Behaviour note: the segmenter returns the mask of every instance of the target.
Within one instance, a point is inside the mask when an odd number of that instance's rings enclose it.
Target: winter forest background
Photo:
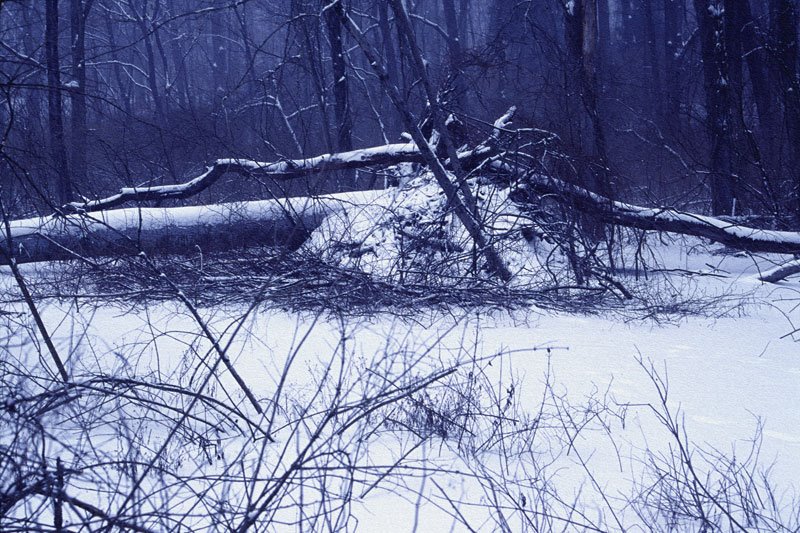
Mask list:
[[[794,531],[800,530],[800,424],[797,350],[800,252],[800,4],[788,0],[0,0],[0,529],[7,531]]]
[[[185,2],[174,0],[28,2],[7,0],[2,3],[3,148],[6,203],[16,214],[51,203],[105,195],[123,186],[175,183],[217,157],[241,157],[269,161],[345,151],[398,140],[405,127],[342,18],[352,16],[377,52],[390,78],[421,123],[427,115],[425,95],[416,75],[407,40],[400,35],[388,2],[348,2],[324,9],[326,2],[301,1]],[[799,211],[800,92],[798,88],[797,5],[791,0],[729,1],[685,1],[677,0],[534,2],[445,0],[407,2],[418,46],[441,107],[459,116],[466,128],[495,120],[513,105],[517,106],[516,125],[553,132],[570,164],[555,171],[562,177],[621,198],[715,214],[765,215],[784,225]],[[369,189],[384,180],[368,175],[335,175],[313,182],[313,190]],[[233,200],[264,196],[256,183],[215,194]]]

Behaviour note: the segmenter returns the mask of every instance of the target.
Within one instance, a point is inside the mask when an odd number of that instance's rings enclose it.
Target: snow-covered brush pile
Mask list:
[[[415,171],[410,164],[391,169],[400,175],[400,186],[377,192],[374,201],[366,202],[356,198],[322,220],[298,251],[261,246],[224,253],[206,253],[120,257],[93,269],[76,262],[40,275],[37,293],[51,296],[89,291],[141,302],[177,298],[176,288],[201,306],[263,299],[274,307],[298,310],[326,310],[347,314],[458,306],[462,308],[514,308],[534,302],[543,307],[583,308],[596,306],[597,292],[580,291],[569,298],[551,291],[556,282],[572,285],[568,264],[554,246],[531,236],[532,221],[508,197],[509,190],[478,177],[466,183],[477,202],[479,218],[490,240],[514,275],[511,284],[502,284],[486,267],[486,260],[449,205],[447,198],[430,173]],[[166,277],[174,286],[164,283]]]
[[[643,235],[618,232],[628,240],[612,245],[589,236],[579,220],[572,219],[545,201],[518,204],[510,196],[509,186],[481,177],[470,178],[466,184],[477,205],[477,216],[490,242],[512,274],[511,281],[503,286],[491,271],[484,255],[475,245],[472,237],[457,217],[446,196],[430,172],[409,173],[407,169],[397,169],[403,173],[400,187],[390,190],[376,202],[365,204],[354,203],[328,216],[298,251],[298,256],[342,272],[357,273],[384,287],[388,285],[397,289],[444,290],[507,291],[508,307],[523,301],[549,307],[589,310],[633,300],[635,305],[666,310],[674,306],[651,301],[659,295],[660,280],[616,277],[614,267],[636,263],[644,269],[658,264],[642,265],[641,253],[646,241]],[[684,312],[697,307],[695,302],[680,302],[675,309]]]
[[[485,260],[465,228],[458,220],[445,195],[430,173],[424,172],[410,179],[382,201],[367,205],[353,205],[328,217],[303,246],[302,251],[318,256],[331,265],[364,272],[379,280],[408,284],[458,285],[468,280],[493,280],[486,268]],[[532,244],[522,234],[527,219],[508,198],[508,190],[474,177],[467,184],[476,199],[478,208],[477,216],[509,268],[515,276],[512,285],[524,287],[545,279],[542,266]]]
[[[202,306],[261,300],[274,308],[298,310],[326,310],[341,314],[369,314],[389,309],[399,314],[424,308],[507,309],[534,304],[538,307],[585,312],[613,309],[650,315],[715,314],[726,287],[709,294],[705,285],[699,293],[691,276],[679,277],[654,274],[666,264],[685,265],[684,259],[653,253],[653,241],[644,232],[616,230],[614,246],[586,235],[580,223],[546,199],[536,203],[515,201],[508,186],[478,176],[465,183],[476,200],[477,214],[486,236],[514,277],[504,284],[487,268],[486,258],[458,218],[431,173],[414,171],[409,164],[391,169],[400,175],[400,185],[371,195],[369,201],[357,195],[336,200],[344,205],[322,218],[299,250],[259,246],[222,252],[207,252],[197,246],[192,254],[150,254],[91,262],[53,263],[51,268],[39,267],[32,288],[37,297],[97,296],[141,303],[187,297]],[[683,243],[660,248],[686,251]]]

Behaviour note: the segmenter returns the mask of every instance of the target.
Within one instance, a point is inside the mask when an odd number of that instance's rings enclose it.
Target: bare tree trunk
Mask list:
[[[59,23],[58,0],[46,0],[45,9],[46,24],[45,31],[46,63],[48,86],[48,110],[50,141],[50,149],[52,154],[53,164],[58,173],[56,185],[58,200],[61,204],[67,204],[72,198],[72,181],[68,163],[64,131],[59,49]]]
[[[455,4],[454,0],[442,0],[442,3],[447,34],[448,53],[450,73],[452,77],[454,96],[451,101],[458,108],[463,111],[469,111],[465,106],[466,98],[466,89],[461,71],[463,62],[461,38]]]
[[[386,92],[403,118],[405,124],[418,148],[423,159],[434,175],[437,182],[445,194],[456,215],[471,237],[479,251],[486,259],[489,270],[506,283],[513,277],[492,244],[483,233],[484,229],[477,215],[477,204],[466,185],[459,160],[437,108],[438,103],[426,74],[423,61],[413,37],[410,21],[401,0],[388,0],[398,21],[398,31],[405,36],[413,64],[431,106],[432,118],[450,157],[458,185],[452,183],[442,163],[433,151],[396,87],[391,86],[385,68],[380,64],[377,54],[360,29],[352,19],[348,18],[348,28],[366,56],[380,80]]]
[[[140,30],[143,43],[145,47],[147,80],[148,86],[154,106],[154,117],[157,124],[163,125],[166,115],[166,110],[163,103],[157,77],[157,71],[155,55],[152,40],[152,33],[158,31],[155,25],[149,24],[151,22],[147,12],[148,1],[140,3],[141,11],[140,13],[131,0],[128,0],[135,17]]]
[[[650,74],[652,93],[655,97],[657,101],[658,109],[660,116],[664,115],[662,78],[658,51],[655,20],[654,15],[653,0],[644,0],[644,4],[645,42],[647,50],[647,61]]]
[[[322,0],[324,15],[330,46],[331,63],[333,76],[334,111],[337,133],[337,150],[342,151],[348,151],[352,149],[352,134],[353,122],[349,97],[349,91],[345,55],[342,36],[344,24],[344,9],[340,1],[330,4],[328,0]]]
[[[780,91],[784,114],[784,120],[788,150],[788,162],[783,167],[792,177],[790,186],[794,191],[794,208],[796,216],[800,218],[800,75],[798,63],[798,8],[796,3],[791,0],[770,0],[770,27],[771,40],[769,48],[770,68],[773,81]]]
[[[749,0],[726,0],[725,7],[726,11],[727,45],[728,50],[733,123],[731,125],[736,158],[742,162],[734,161],[735,168],[744,170],[746,163],[752,165],[760,178],[760,188],[751,188],[757,192],[753,199],[758,199],[777,221],[780,217],[779,201],[762,153],[762,146],[770,151],[777,143],[774,132],[770,90],[766,70],[766,56],[763,43],[758,34],[757,22],[753,17]],[[745,100],[746,92],[744,72],[745,63],[749,74],[750,87],[758,118],[753,124],[748,124],[748,104]],[[737,211],[743,212],[748,206],[742,202],[745,176],[740,176],[735,183],[736,189],[734,193],[737,199]]]
[[[223,97],[227,93],[229,70],[226,41],[223,34],[224,30],[223,25],[224,20],[222,11],[216,9],[209,17],[210,21],[212,70],[213,91],[212,104],[215,110],[221,106]],[[223,2],[214,2],[215,7],[221,7]]]
[[[194,104],[189,89],[189,83],[186,63],[179,39],[175,37],[169,38],[169,50],[175,70],[175,84],[178,95],[177,99],[181,106],[187,110],[193,110]],[[175,5],[175,0],[168,0],[167,7],[173,17],[176,12]]]
[[[291,0],[293,21],[291,30],[299,37],[297,44],[301,50],[300,54],[305,60],[315,93],[321,121],[320,129],[325,141],[325,146],[328,151],[333,151],[335,144],[331,135],[327,93],[320,56],[317,52],[320,48],[320,34],[318,20],[309,16],[310,12],[308,0]],[[314,2],[315,6],[319,4]]]
[[[771,124],[774,119],[772,111],[771,98],[767,69],[768,61],[764,40],[758,35],[763,32],[758,25],[758,21],[753,17],[750,0],[742,0],[737,4],[733,14],[736,22],[733,29],[738,35],[741,45],[742,56],[745,58],[752,88],[753,96],[758,114],[761,130],[765,134],[770,130]]]
[[[71,116],[72,138],[71,172],[73,180],[86,184],[87,172],[87,114],[86,91],[85,39],[86,35],[85,25],[94,0],[71,0],[70,5],[72,69],[73,82],[70,92],[70,96],[72,107]]]
[[[633,2],[638,3],[638,0],[618,0],[618,5],[621,22],[621,35],[620,35],[623,46],[627,46],[633,44],[637,41],[636,36],[636,31],[634,22],[636,9],[634,6]]]
[[[611,17],[610,0],[598,0],[597,7],[598,28],[599,44],[598,48],[599,52],[599,59],[598,63],[601,71],[606,71],[614,65],[614,55],[611,21]]]
[[[704,82],[708,119],[708,127],[711,139],[710,172],[711,181],[712,213],[716,215],[727,215],[734,214],[736,207],[736,184],[739,174],[734,162],[735,156],[731,129],[733,122],[732,110],[733,102],[730,76],[725,8],[723,0],[693,0],[701,39],[701,51],[704,70]]]
[[[387,0],[381,0],[377,2],[377,9],[379,10],[378,21],[381,39],[381,50],[387,72],[390,85],[397,87],[399,78],[399,66],[390,20],[390,14]],[[387,113],[389,114],[388,124],[391,131],[396,134],[403,129],[391,102],[389,100]]]
[[[254,51],[248,26],[249,15],[247,11],[248,7],[247,3],[240,6],[234,6],[234,14],[238,23],[240,36],[244,49],[244,53],[246,60],[245,68],[249,75],[250,80],[254,85],[259,83],[258,76],[256,69],[256,55]]]
[[[665,101],[664,106],[664,122],[672,133],[677,133],[680,123],[679,119],[681,110],[680,84],[681,80],[680,61],[679,56],[683,49],[683,37],[681,19],[681,0],[664,0],[664,74]]]
[[[393,33],[391,29],[389,8],[387,0],[378,2],[379,14],[379,26],[381,34],[382,44],[382,51],[387,70],[388,75],[392,85],[397,86],[397,72],[398,67],[394,41],[392,37]]]
[[[611,187],[605,135],[599,111],[598,100],[599,89],[597,63],[597,46],[598,36],[597,13],[597,0],[577,0],[564,6],[566,37],[572,75],[569,80],[571,84],[577,85],[584,108],[590,120],[592,128],[592,154],[594,161],[593,167],[588,171],[585,184],[589,189],[594,190],[607,197],[613,196]]]
[[[599,167],[594,175],[597,181],[594,185],[599,192],[608,197],[613,197],[610,180],[606,141],[602,122],[600,117],[598,100],[600,91],[598,65],[597,43],[598,43],[597,0],[583,0],[584,9],[582,25],[583,29],[582,55],[583,99],[592,123],[594,140],[594,154],[598,161]]]
[[[462,40],[462,47],[471,47],[472,41],[468,37],[473,36],[472,30],[474,29],[472,25],[472,5],[471,0],[460,0],[459,10],[459,14],[457,19],[458,23],[458,32]]]
[[[63,524],[63,503],[62,498],[64,490],[64,471],[63,464],[60,457],[58,457],[56,463],[56,476],[54,491],[54,528],[56,533],[66,533]]]
[[[122,107],[128,117],[133,115],[133,109],[131,99],[130,80],[126,81],[123,75],[124,70],[120,63],[119,50],[116,40],[115,33],[111,18],[107,16],[105,20],[108,41],[112,51],[111,56],[114,61],[114,77],[119,91],[119,95],[122,100]]]

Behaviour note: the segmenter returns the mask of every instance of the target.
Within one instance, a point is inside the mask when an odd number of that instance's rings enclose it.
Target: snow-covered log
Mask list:
[[[522,202],[545,195],[559,202],[568,204],[579,211],[589,213],[606,223],[647,230],[661,231],[706,238],[733,248],[751,252],[800,254],[800,232],[768,230],[744,226],[713,217],[680,211],[669,207],[652,208],[614,201],[584,189],[544,175],[527,173],[519,175],[519,181],[512,198]],[[494,162],[495,170],[518,174],[518,169],[500,162]]]
[[[220,159],[199,176],[183,184],[138,188],[127,188],[108,198],[64,206],[72,214],[15,221],[11,222],[14,255],[22,262],[156,250],[185,253],[191,249],[222,250],[253,244],[299,244],[325,215],[337,210],[345,203],[371,203],[384,192],[370,191],[313,198],[301,198],[194,207],[110,209],[130,201],[158,200],[189,197],[208,187],[226,173],[253,174],[287,178],[326,171],[374,166],[390,166],[405,162],[421,162],[422,156],[414,143],[386,145],[336,154],[328,154],[306,159],[268,163],[236,159]],[[614,201],[567,182],[532,172],[527,164],[508,164],[520,154],[502,153],[490,143],[483,143],[476,148],[459,152],[458,157],[463,167],[502,175],[513,187],[512,199],[524,203],[546,196],[580,211],[589,213],[606,223],[648,230],[670,232],[706,238],[737,249],[755,252],[800,254],[800,233],[762,229],[666,207],[652,208]],[[501,119],[495,127],[499,132],[506,124]],[[0,246],[8,247],[5,237]]]
[[[758,278],[761,281],[768,283],[776,283],[796,274],[800,274],[800,259],[796,259],[783,264],[782,264],[760,274]]]
[[[275,179],[289,179],[314,174],[375,166],[390,166],[405,162],[421,162],[422,158],[419,151],[413,143],[403,143],[386,145],[333,154],[326,154],[306,159],[288,160],[273,162],[261,162],[244,159],[218,159],[200,175],[184,183],[158,186],[122,188],[117,194],[101,199],[70,203],[62,208],[66,213],[98,211],[118,207],[128,202],[135,202],[174,199],[184,199],[195,195],[217,182],[223,175],[230,173],[244,175],[267,177]]]
[[[115,208],[129,202],[158,201],[189,198],[208,188],[226,174],[266,177],[279,180],[286,180],[314,174],[371,167],[386,167],[404,163],[424,163],[424,158],[415,144],[411,142],[385,145],[339,153],[320,155],[312,158],[271,162],[262,162],[244,159],[218,159],[200,175],[183,183],[158,186],[122,188],[118,193],[105,198],[80,202],[73,202],[62,207],[64,213],[85,213]],[[461,151],[457,154],[463,168],[470,171],[483,162],[496,150],[492,147],[484,144],[474,149]],[[446,161],[445,166],[450,167]]]
[[[6,230],[0,244],[6,253],[0,254],[0,263],[6,264],[9,250],[19,263],[34,262],[85,257],[128,255],[143,252],[190,253],[228,250],[257,245],[283,245],[293,247],[303,242],[310,231],[317,227],[325,217],[352,204],[362,205],[373,203],[387,195],[387,191],[365,191],[322,196],[245,202],[215,205],[169,208],[129,208],[103,211],[91,214],[86,213],[16,220],[9,223],[11,235],[11,251],[8,246]]]

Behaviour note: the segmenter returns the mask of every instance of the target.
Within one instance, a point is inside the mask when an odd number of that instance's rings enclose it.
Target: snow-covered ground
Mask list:
[[[199,309],[200,316],[230,356],[234,366],[265,411],[259,417],[221,365],[216,373],[222,377],[204,380],[217,357],[194,317],[180,301],[126,307],[123,303],[43,302],[43,317],[73,377],[107,375],[189,386],[234,407],[268,432],[275,442],[260,439],[221,415],[197,406],[197,420],[166,412],[163,419],[137,418],[131,403],[97,406],[97,413],[113,413],[100,425],[86,422],[94,407],[77,401],[41,418],[54,434],[44,448],[69,464],[135,457],[145,465],[157,454],[160,467],[191,479],[198,486],[211,482],[210,492],[187,496],[179,484],[163,489],[163,502],[175,497],[174,514],[190,509],[195,514],[184,526],[228,529],[253,516],[265,530],[302,529],[322,530],[346,527],[357,531],[510,530],[669,530],[702,529],[701,520],[681,520],[678,499],[667,504],[667,486],[656,481],[688,475],[678,444],[684,443],[700,491],[721,491],[703,507],[719,514],[725,480],[768,467],[773,496],[758,484],[763,509],[773,497],[783,514],[762,512],[791,525],[800,470],[800,350],[794,330],[800,319],[800,286],[796,278],[776,285],[761,284],[754,276],[771,262],[746,256],[716,255],[684,245],[657,246],[665,272],[653,273],[649,283],[659,284],[665,299],[697,298],[698,316],[657,315],[655,320],[639,309],[580,315],[532,308],[513,312],[421,312],[413,321],[390,314],[344,318],[233,306]],[[41,377],[48,361],[21,303],[6,305],[3,367],[18,365]],[[97,467],[74,476],[68,491],[102,503],[96,483],[116,470]],[[251,497],[291,470],[291,484],[276,496],[277,507],[252,514],[264,500]],[[209,520],[215,509],[206,499],[240,509],[230,523]],[[41,392],[42,380],[22,384],[15,397]],[[669,414],[664,410],[651,374],[663,380]],[[678,425],[677,438],[657,416],[666,414]],[[776,522],[741,524],[766,531],[779,529]],[[757,432],[760,452],[757,466],[750,452]],[[117,472],[122,496],[133,481]],[[651,507],[628,503],[647,493]],[[196,430],[168,436],[181,423]],[[320,484],[326,487],[328,502],[316,500]],[[20,380],[5,377],[3,393]],[[439,373],[440,378],[424,387],[416,386]],[[203,428],[199,419],[209,419],[216,428]],[[156,480],[143,480],[143,487],[159,487]],[[13,279],[5,273],[4,285],[13,290]],[[652,512],[658,504],[669,510]],[[319,476],[328,467],[330,478]]]

